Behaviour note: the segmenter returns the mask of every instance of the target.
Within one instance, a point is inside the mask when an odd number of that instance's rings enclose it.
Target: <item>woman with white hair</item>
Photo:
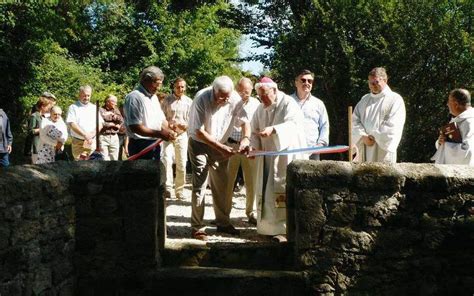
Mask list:
[[[68,136],[67,127],[64,121],[61,116],[63,112],[59,106],[54,106],[51,110],[50,117],[42,120],[40,131],[40,140],[37,164],[53,162],[55,161],[55,157],[57,152],[62,151],[65,142]]]

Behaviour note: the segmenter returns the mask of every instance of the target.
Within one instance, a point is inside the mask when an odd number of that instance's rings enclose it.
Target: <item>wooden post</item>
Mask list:
[[[352,162],[353,158],[352,157],[352,106],[349,106],[348,109],[348,144],[349,148],[348,153],[348,161],[351,162]]]

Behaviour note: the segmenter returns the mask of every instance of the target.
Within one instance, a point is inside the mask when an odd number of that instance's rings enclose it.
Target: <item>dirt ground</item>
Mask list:
[[[209,235],[208,242],[224,242],[235,243],[258,242],[270,241],[270,237],[257,234],[256,230],[256,226],[248,223],[245,213],[245,187],[240,191],[234,193],[232,204],[231,218],[232,224],[242,232],[239,237],[221,233],[216,233],[216,227],[210,223],[215,219],[212,201],[211,191],[208,189],[206,193],[206,203],[204,220],[207,225],[206,231]],[[197,240],[191,239],[191,227],[190,223],[191,211],[191,192],[190,175],[187,175],[187,182],[185,187],[183,200],[177,200],[174,195],[174,192],[171,193],[171,198],[167,199],[166,204],[167,228],[167,239],[175,240],[176,239],[183,239],[197,242]]]

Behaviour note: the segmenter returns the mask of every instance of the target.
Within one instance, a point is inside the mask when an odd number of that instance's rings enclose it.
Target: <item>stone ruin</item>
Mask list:
[[[288,167],[287,192],[288,243],[191,247],[171,250],[166,247],[165,202],[159,182],[159,170],[155,162],[147,161],[129,162],[61,162],[36,166],[30,165],[11,167],[0,172],[0,295],[184,295],[379,295],[472,295],[474,288],[474,167],[425,164],[362,164],[328,161],[295,161]]]

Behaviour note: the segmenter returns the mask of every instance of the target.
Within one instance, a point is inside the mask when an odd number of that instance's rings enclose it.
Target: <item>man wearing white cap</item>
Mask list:
[[[262,102],[255,112],[251,122],[252,133],[251,140],[251,147],[256,150],[273,151],[279,151],[306,147],[306,141],[304,131],[304,116],[298,105],[293,98],[278,90],[277,85],[273,80],[264,76],[255,86],[258,96]],[[285,154],[276,156],[260,156],[256,158],[256,173],[257,217],[257,232],[261,234],[276,236],[280,241],[286,233],[286,170],[289,163],[296,159],[308,159],[308,154]]]
[[[205,193],[208,175],[213,199],[213,205],[216,219],[217,231],[234,235],[241,233],[230,223],[230,213],[232,206],[232,200],[230,195],[226,194],[227,181],[227,169],[229,157],[249,146],[250,128],[249,119],[245,110],[242,106],[243,102],[237,92],[235,92],[232,80],[227,76],[220,76],[215,79],[212,86],[199,91],[194,99],[190,110],[188,131],[190,138],[188,148],[193,174],[192,183],[192,214],[191,219],[192,235],[195,239],[207,240],[207,236],[203,222],[205,202]],[[238,151],[226,145],[233,126],[239,126],[243,129]]]

